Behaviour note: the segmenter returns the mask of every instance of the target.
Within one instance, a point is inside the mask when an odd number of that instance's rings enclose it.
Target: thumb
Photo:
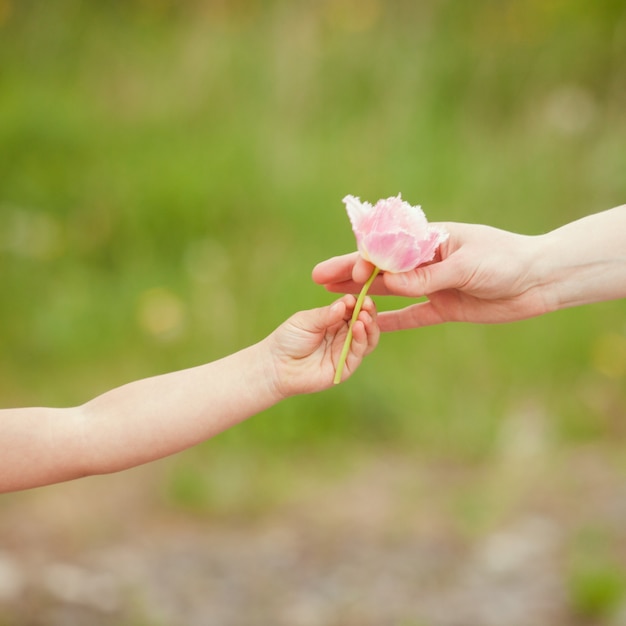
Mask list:
[[[299,312],[299,324],[302,329],[309,332],[316,333],[324,331],[331,326],[341,321],[344,317],[346,313],[346,303],[344,297],[327,306],[316,308]]]
[[[353,280],[357,283],[363,284],[367,281],[375,267],[371,262],[365,260],[359,256],[356,261],[353,268],[352,275]]]
[[[410,271],[395,274],[385,273],[382,278],[388,290],[395,295],[411,297],[419,297],[442,290],[456,288],[462,284],[461,274],[455,266],[451,258],[422,266]]]

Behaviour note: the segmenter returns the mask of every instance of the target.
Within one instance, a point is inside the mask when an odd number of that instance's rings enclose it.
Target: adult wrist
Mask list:
[[[556,310],[623,297],[626,292],[626,257],[616,252],[615,246],[606,245],[601,236],[594,241],[593,230],[586,235],[570,227],[564,227],[540,236],[541,246],[542,287],[552,310]]]
[[[563,289],[563,283],[567,281],[570,271],[563,256],[562,242],[556,230],[532,237],[533,243],[533,259],[531,263],[532,272],[546,309],[546,313],[558,310],[566,307]]]

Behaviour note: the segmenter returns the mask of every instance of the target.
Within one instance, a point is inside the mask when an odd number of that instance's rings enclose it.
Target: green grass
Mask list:
[[[71,404],[130,379],[214,359],[260,338],[294,311],[328,302],[332,298],[309,280],[316,261],[355,248],[341,199],[348,192],[370,200],[401,192],[408,201],[422,204],[430,219],[480,222],[535,234],[585,214],[625,202],[626,136],[624,72],[626,13],[621,3],[500,3],[494,2],[366,3],[358,11],[352,2],[121,3],[98,5],[66,0],[54,4],[10,3],[0,26],[0,223],[0,396],[3,404]],[[351,383],[319,396],[294,399],[220,437],[214,444],[228,447],[322,445],[332,441],[404,444],[429,454],[478,458],[488,453],[502,418],[529,400],[546,409],[564,441],[592,438],[612,440],[622,431],[613,416],[625,413],[624,375],[608,376],[597,368],[597,348],[608,333],[624,334],[623,301],[561,313],[505,327],[450,326],[388,336]],[[165,315],[165,325],[156,330],[145,320]],[[381,309],[401,304],[379,301]]]
[[[574,537],[569,549],[569,560],[567,584],[571,604],[578,617],[600,623],[610,623],[610,619],[623,603],[626,593],[626,571],[616,555],[618,551],[609,534],[598,528],[584,528]]]

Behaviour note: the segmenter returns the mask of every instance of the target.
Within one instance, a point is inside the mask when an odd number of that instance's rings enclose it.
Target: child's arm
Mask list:
[[[119,471],[178,452],[205,440],[292,395],[314,392],[330,387],[355,301],[352,296],[346,296],[330,306],[297,313],[262,341],[217,361],[189,369],[133,382],[105,393],[79,407],[63,409],[31,408],[0,410],[0,493],[54,483],[89,475]],[[379,336],[373,303],[369,299],[355,324],[351,351],[346,365],[344,380],[356,369],[364,356],[374,348]]]

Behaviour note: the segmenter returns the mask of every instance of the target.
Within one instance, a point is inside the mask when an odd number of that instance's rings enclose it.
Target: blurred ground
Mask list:
[[[623,572],[618,568],[626,556],[626,464],[620,451],[590,445],[562,454],[523,459],[501,458],[494,466],[435,463],[398,453],[361,454],[359,462],[335,477],[316,474],[314,464],[292,463],[299,488],[270,510],[249,514],[242,511],[216,516],[166,511],[156,500],[164,468],[157,465],[116,476],[95,478],[15,496],[4,502],[0,522],[0,624],[14,626],[130,625],[233,626],[565,626],[626,624]]]

